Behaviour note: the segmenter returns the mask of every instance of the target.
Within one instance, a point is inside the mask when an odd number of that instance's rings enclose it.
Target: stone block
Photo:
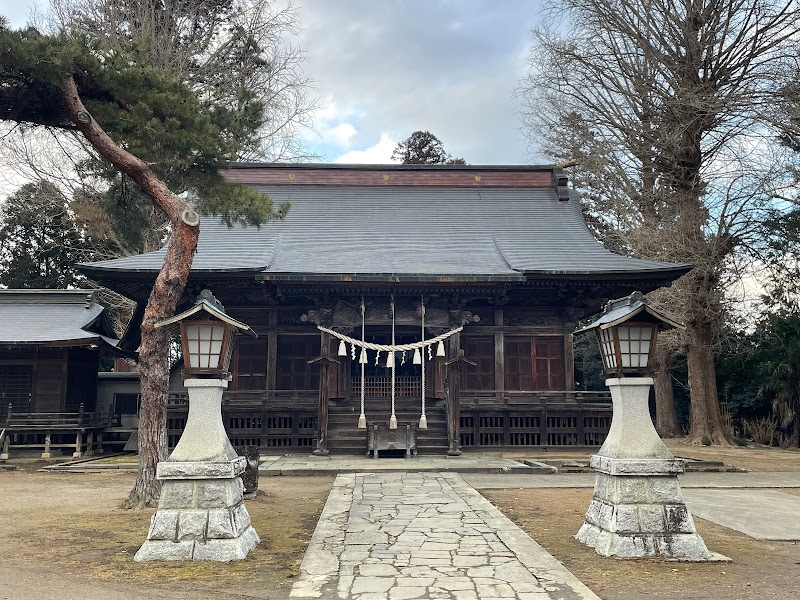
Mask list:
[[[196,482],[196,506],[199,508],[229,508],[241,500],[241,494],[236,498],[236,491],[240,491],[241,480],[238,478],[234,479],[209,479]]]
[[[611,504],[635,504],[649,502],[649,482],[647,478],[637,477],[612,477],[608,476],[611,480],[609,488],[610,491],[608,501]]]
[[[243,456],[229,461],[165,461],[157,464],[157,478],[162,480],[175,479],[232,479],[237,477],[245,470],[246,460]]]
[[[242,534],[247,529],[251,526],[251,520],[248,512],[243,502],[240,501],[238,504],[231,509],[234,526],[234,530],[237,536]]]
[[[196,507],[194,494],[195,483],[191,481],[177,481],[167,480],[162,483],[161,493],[159,499],[159,509],[187,509]]]
[[[192,540],[200,540],[205,539],[208,519],[208,512],[204,510],[186,510],[180,512],[178,523],[177,536],[177,541]]]
[[[678,504],[674,505],[669,505],[665,506],[666,518],[666,530],[671,533],[694,533],[696,532],[692,517],[684,504]]]
[[[179,511],[175,510],[164,510],[159,508],[157,512],[151,517],[151,523],[148,534],[148,540],[161,540],[172,541],[176,539]]]
[[[636,505],[619,505],[613,508],[613,515],[608,528],[610,532],[633,533],[637,533],[640,531],[639,522]]]
[[[229,509],[210,509],[208,513],[207,537],[211,539],[232,539],[238,536],[241,532],[237,531],[233,519],[233,515]]]
[[[595,526],[588,523],[584,523],[575,537],[576,540],[590,547],[596,547],[597,539],[601,530]]]
[[[585,520],[589,523],[596,524],[599,519],[599,515],[602,504],[593,498],[592,500],[586,514]]]
[[[664,516],[664,510],[662,505],[639,505],[639,514],[641,530],[644,533],[659,534],[666,532]]]
[[[679,484],[677,476],[675,477],[654,478],[651,482],[651,502],[663,504],[684,504],[684,499]]]
[[[679,534],[664,536],[657,540],[658,552],[663,555],[675,558],[680,558],[688,560],[707,560],[712,558],[712,554],[707,548],[701,537],[696,534]]]
[[[144,545],[138,550],[134,557],[135,561],[140,562],[154,560],[187,560],[192,559],[195,542],[193,541],[176,542],[168,541],[146,541]]]
[[[252,535],[244,535],[234,539],[210,539],[204,542],[196,542],[193,557],[196,560],[228,561],[245,559],[247,555],[257,544],[259,540],[257,535],[251,529]]]
[[[599,508],[597,521],[594,524],[601,528],[601,529],[610,530],[611,525],[613,516],[613,506],[609,504],[600,504]]]
[[[631,458],[621,459],[598,455],[591,455],[590,464],[592,468],[604,474],[622,476],[658,476],[678,474],[684,472],[685,464],[681,459],[671,458]]]

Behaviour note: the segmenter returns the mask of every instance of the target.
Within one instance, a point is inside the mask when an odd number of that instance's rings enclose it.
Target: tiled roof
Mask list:
[[[325,279],[409,281],[448,278],[455,280],[519,280],[539,276],[614,276],[653,275],[660,279],[674,279],[691,266],[642,260],[617,255],[604,248],[587,229],[576,195],[560,201],[554,187],[464,187],[286,184],[258,186],[277,203],[289,202],[292,208],[284,221],[265,224],[260,228],[225,227],[217,218],[203,218],[197,253],[192,266],[192,272],[251,272],[263,279],[310,280]],[[153,253],[83,265],[86,273],[114,278],[116,274],[158,271],[163,263],[164,249]]]
[[[104,307],[95,300],[94,290],[0,290],[0,346],[27,345],[43,344],[57,346],[87,345],[100,342],[116,347],[117,340],[109,336],[108,325],[104,315]]]

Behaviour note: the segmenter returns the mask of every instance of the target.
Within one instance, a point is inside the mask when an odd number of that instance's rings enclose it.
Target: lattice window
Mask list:
[[[280,390],[311,391],[319,390],[319,376],[320,368],[309,365],[308,361],[320,355],[320,339],[318,335],[279,335],[277,353],[277,373],[276,388]]]
[[[565,364],[564,341],[563,336],[504,336],[504,361],[505,389],[516,391],[528,390],[556,391],[565,389]]]
[[[462,372],[462,388],[466,390],[495,390],[495,359],[494,338],[490,336],[462,336],[462,346],[468,359],[476,363],[475,367],[467,365]]]
[[[239,339],[236,348],[236,358],[235,389],[240,390],[261,390],[266,389],[267,351],[268,346],[266,336],[254,339],[250,338]]]

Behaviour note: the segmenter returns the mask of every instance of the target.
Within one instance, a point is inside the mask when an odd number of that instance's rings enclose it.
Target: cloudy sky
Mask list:
[[[307,54],[304,71],[313,80],[321,108],[315,116],[316,133],[307,134],[305,144],[324,161],[376,163],[388,161],[394,146],[416,130],[429,130],[442,140],[447,151],[473,164],[513,164],[533,162],[520,126],[521,103],[514,93],[525,71],[531,29],[539,20],[538,0],[295,0],[303,29],[297,41]],[[0,13],[9,18],[13,26],[23,26],[35,1],[0,0]],[[47,3],[39,0],[40,11]]]

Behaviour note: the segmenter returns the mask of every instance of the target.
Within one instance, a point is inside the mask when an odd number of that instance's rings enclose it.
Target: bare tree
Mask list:
[[[713,351],[732,254],[755,237],[758,225],[768,211],[773,174],[764,157],[774,134],[764,116],[767,104],[774,101],[779,79],[797,34],[798,8],[794,0],[571,0],[549,4],[549,22],[535,31],[530,71],[522,86],[528,105],[526,127],[542,152],[555,160],[578,159],[576,182],[588,191],[587,211],[596,218],[603,238],[616,250],[654,259],[693,263],[696,267],[660,299],[678,306],[686,327],[682,343],[687,354],[691,400],[691,438],[695,443],[707,438],[718,444],[730,442],[730,433],[723,428],[717,395]]]
[[[302,72],[303,52],[288,41],[300,28],[297,12],[291,2],[277,5],[269,0],[200,0],[193,2],[170,0],[155,2],[148,0],[51,0],[54,28],[84,33],[99,41],[111,52],[128,51],[134,44],[154,67],[173,73],[194,89],[223,104],[236,105],[246,101],[243,91],[253,94],[264,106],[265,118],[255,138],[242,155],[234,159],[272,161],[303,160],[309,157],[299,142],[299,130],[310,126],[311,114],[316,107],[315,101],[308,95],[311,83]]]

